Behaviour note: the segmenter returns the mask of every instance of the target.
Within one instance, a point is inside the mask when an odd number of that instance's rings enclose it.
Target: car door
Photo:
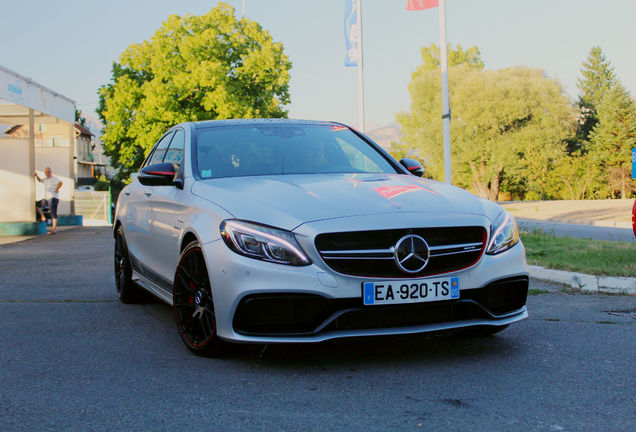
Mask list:
[[[185,216],[189,209],[187,202],[188,192],[176,186],[154,186],[152,191],[151,202],[151,218],[152,222],[150,229],[153,240],[153,246],[151,263],[153,272],[160,276],[163,282],[172,286],[174,274],[176,268],[180,250],[178,243]],[[183,180],[183,164],[186,134],[183,129],[177,128],[163,160],[164,163],[172,163],[177,166],[177,177]]]
[[[123,193],[129,192],[125,198],[127,203],[126,216],[126,228],[125,232],[127,245],[135,268],[149,278],[148,269],[153,268],[150,264],[153,258],[154,239],[151,231],[152,219],[152,201],[153,187],[143,185],[135,178]],[[142,167],[161,162],[174,134],[171,130],[157,142]]]

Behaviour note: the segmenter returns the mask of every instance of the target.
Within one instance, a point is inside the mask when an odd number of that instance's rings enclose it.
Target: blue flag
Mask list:
[[[360,43],[359,39],[360,37],[359,24],[357,21],[357,9],[359,6],[359,0],[345,0],[345,10],[344,25],[346,50],[345,61],[345,66],[350,66],[354,67],[359,66],[360,50]]]

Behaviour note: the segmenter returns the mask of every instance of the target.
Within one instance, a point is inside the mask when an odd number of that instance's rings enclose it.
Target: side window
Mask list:
[[[185,135],[184,130],[178,129],[175,133],[170,145],[165,154],[163,161],[168,162],[174,163],[180,167],[183,159],[183,155],[185,143]]]
[[[148,165],[162,162],[171,138],[173,136],[173,132],[166,135],[156,144],[152,154],[146,165]]]

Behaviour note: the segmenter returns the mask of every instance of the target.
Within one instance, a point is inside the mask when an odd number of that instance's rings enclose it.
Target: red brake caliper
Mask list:
[[[189,281],[190,288],[193,290],[197,289],[196,288],[195,284],[191,281]],[[194,303],[194,297],[191,295],[189,295],[188,299],[188,303]]]

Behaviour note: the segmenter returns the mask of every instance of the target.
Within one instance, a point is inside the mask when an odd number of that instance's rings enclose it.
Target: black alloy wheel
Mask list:
[[[132,268],[128,254],[127,246],[124,237],[122,228],[118,227],[115,235],[114,258],[114,272],[118,297],[122,303],[137,303],[143,299],[143,294],[140,289],[132,280]]]
[[[223,352],[224,344],[217,336],[217,331],[212,292],[209,277],[199,242],[191,242],[183,251],[180,256],[175,278],[173,290],[173,309],[179,332],[183,341],[190,350],[197,354],[205,356],[218,356]]]

